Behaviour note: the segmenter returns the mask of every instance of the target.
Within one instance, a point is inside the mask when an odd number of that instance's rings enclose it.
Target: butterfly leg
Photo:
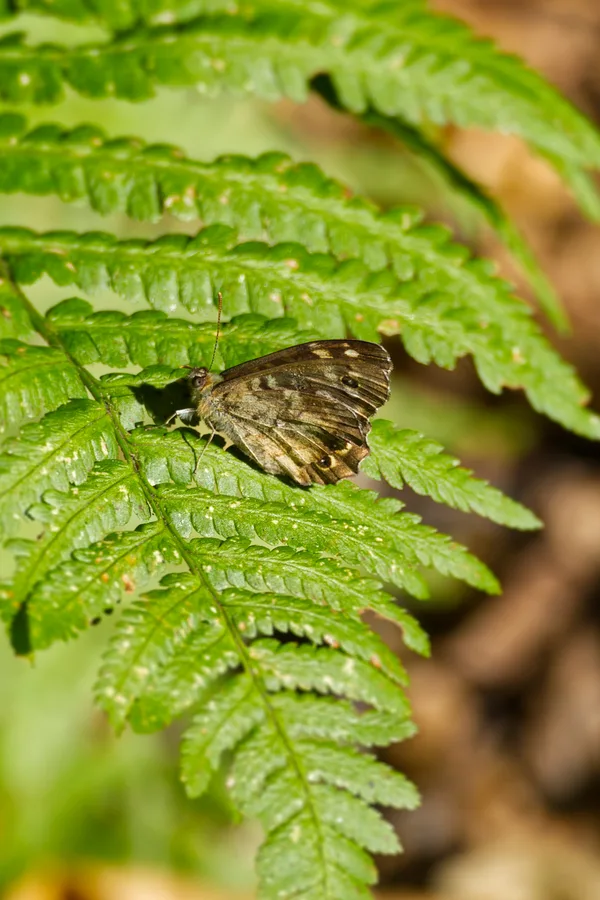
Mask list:
[[[193,408],[177,409],[167,420],[165,424],[168,425],[176,418],[179,417],[184,424],[190,423],[197,414],[197,410]]]
[[[211,443],[217,430],[213,427],[209,438],[202,450],[202,451],[197,461],[194,471],[193,475],[195,475],[199,467],[201,461],[205,452]]]

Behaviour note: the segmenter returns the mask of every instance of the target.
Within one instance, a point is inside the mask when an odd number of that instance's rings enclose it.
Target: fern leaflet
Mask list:
[[[443,454],[443,449],[440,444],[415,431],[396,429],[391,423],[384,420],[375,420],[369,440],[371,455],[365,459],[361,470],[375,479],[383,479],[400,490],[407,483],[416,493],[432,497],[436,501],[464,511],[474,511],[504,525],[525,530],[540,527],[541,523],[529,510],[505,496],[486,482],[473,478],[470,471],[459,466],[458,460]]]
[[[363,112],[370,105],[385,115],[399,115],[416,125],[427,119],[440,124],[453,120],[457,125],[491,128],[518,134],[540,151],[581,168],[600,166],[600,139],[588,122],[540,78],[514,58],[496,51],[490,43],[475,39],[465,25],[411,5],[381,5],[379,15],[371,4],[359,14],[339,15],[339,4],[332,4],[334,15],[322,17],[311,5],[256,3],[249,19],[239,14],[208,16],[173,27],[140,28],[115,38],[112,42],[66,47],[45,45],[29,46],[19,33],[7,34],[0,42],[0,72],[3,98],[13,103],[50,103],[61,99],[65,84],[88,96],[141,100],[151,96],[159,84],[177,88],[189,85],[214,93],[224,89],[251,92],[273,101],[284,95],[300,103],[306,99],[311,77],[324,72],[331,76],[341,103],[353,113]]]
[[[600,437],[600,419],[584,408],[589,396],[572,369],[552,349],[535,324],[526,306],[511,296],[503,282],[494,282],[494,292],[484,297],[480,291],[460,297],[431,287],[424,271],[421,282],[399,283],[392,271],[370,272],[355,259],[341,264],[328,255],[307,254],[300,245],[237,244],[234,231],[214,225],[192,239],[176,234],[151,243],[135,240],[117,242],[111,235],[96,233],[81,236],[63,232],[38,235],[26,229],[0,228],[0,246],[17,280],[30,284],[46,272],[60,285],[74,284],[87,291],[110,287],[129,300],[143,300],[170,313],[177,310],[179,302],[195,315],[211,316],[214,292],[223,291],[226,313],[231,316],[252,312],[274,319],[289,314],[302,328],[330,338],[343,336],[347,329],[358,338],[377,340],[380,333],[401,334],[406,350],[421,363],[433,361],[450,369],[458,358],[472,353],[479,376],[488,389],[497,393],[505,386],[524,389],[532,405],[569,428],[589,437]],[[446,243],[444,229],[428,228],[429,241]],[[447,268],[460,271],[455,261],[446,260]],[[473,265],[487,272],[482,262]]]
[[[166,146],[146,146],[138,139],[107,140],[101,130],[88,125],[67,133],[55,125],[42,125],[27,133],[24,117],[8,113],[0,118],[0,191],[22,191],[35,194],[55,193],[66,202],[85,200],[102,215],[121,211],[139,220],[156,221],[166,212],[185,220],[201,219],[205,224],[219,223],[233,226],[243,238],[267,239],[271,242],[296,241],[312,252],[330,252],[338,258],[359,257],[373,270],[392,263],[403,280],[412,278],[426,264],[430,282],[436,268],[446,290],[453,287],[447,275],[447,259],[419,226],[417,211],[406,208],[380,214],[375,207],[355,197],[348,199],[348,189],[323,175],[315,165],[293,163],[285,154],[271,153],[254,160],[240,156],[224,157],[207,164],[185,158],[181,150]],[[426,161],[494,227],[527,274],[549,316],[562,328],[565,321],[556,294],[515,228],[496,203],[445,158],[419,131],[402,122],[369,112],[361,117],[370,125],[387,128]],[[493,280],[482,278],[475,266],[465,276],[478,279],[482,290],[487,291]],[[414,258],[414,274],[408,273],[406,255]],[[457,292],[465,288],[460,277],[454,277]]]

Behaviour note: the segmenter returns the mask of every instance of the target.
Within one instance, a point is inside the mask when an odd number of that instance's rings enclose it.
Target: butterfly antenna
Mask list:
[[[219,290],[218,295],[218,311],[217,322],[216,337],[211,360],[209,367],[209,371],[213,371],[212,370],[215,359],[219,341],[220,336],[221,324],[222,309],[223,301],[222,294]]]

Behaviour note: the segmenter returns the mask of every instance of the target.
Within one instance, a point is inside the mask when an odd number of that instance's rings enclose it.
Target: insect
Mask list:
[[[268,473],[288,476],[301,485],[333,483],[357,473],[359,462],[370,453],[366,439],[371,427],[369,419],[388,398],[392,362],[386,350],[378,344],[354,340],[316,340],[259,357],[214,375],[206,368],[192,368],[188,379],[193,407],[176,411],[182,421],[201,419],[212,429],[211,441],[215,432],[220,433]]]

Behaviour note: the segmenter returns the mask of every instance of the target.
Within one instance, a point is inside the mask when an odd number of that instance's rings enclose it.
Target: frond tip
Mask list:
[[[364,473],[375,479],[383,479],[396,489],[403,489],[405,482],[418,494],[429,496],[436,501],[466,512],[473,511],[500,524],[523,530],[541,528],[541,522],[533,513],[486,482],[475,478],[470,470],[460,467],[458,460],[443,453],[443,447],[435,441],[415,431],[397,429],[391,422],[379,419],[374,421],[369,438],[371,453],[363,462],[361,468]]]
[[[398,682],[404,678],[396,658],[359,621],[343,616],[327,619],[326,608],[278,595],[257,595],[238,589],[217,593],[203,579],[171,574],[143,603],[135,604],[119,624],[98,683],[98,698],[118,727],[128,719],[139,731],[155,730],[189,707],[200,709],[183,741],[181,774],[191,796],[202,794],[226,756],[231,761],[227,787],[237,808],[261,822],[268,837],[261,851],[262,894],[264,898],[280,897],[294,872],[294,897],[330,899],[365,895],[363,885],[374,880],[374,869],[362,848],[375,852],[394,852],[399,848],[394,832],[370,804],[412,808],[418,801],[416,790],[404,777],[357,750],[361,743],[384,744],[412,735],[409,708]],[[281,645],[279,635],[287,631],[306,637],[310,643]],[[269,862],[272,853],[283,851],[283,836],[287,847],[274,869]],[[355,861],[350,870],[340,864],[341,855]],[[204,552],[203,541],[196,541],[195,552]],[[352,700],[369,707],[359,713]]]

